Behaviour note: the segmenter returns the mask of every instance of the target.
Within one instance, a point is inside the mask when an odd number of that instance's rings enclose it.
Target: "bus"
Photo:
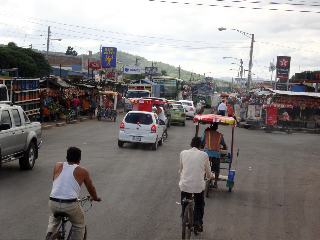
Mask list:
[[[153,77],[152,81],[157,84],[160,85],[160,98],[163,98],[177,100],[178,96],[178,91],[179,91],[182,80],[177,78],[166,76],[157,76]]]
[[[207,85],[196,85],[192,87],[192,98],[193,102],[197,102],[198,104],[202,98],[205,102],[205,107],[211,108],[212,102],[213,91],[212,87],[211,87]]]

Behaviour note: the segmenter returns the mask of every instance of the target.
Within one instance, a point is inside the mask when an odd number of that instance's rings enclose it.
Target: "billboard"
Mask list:
[[[90,62],[89,67],[91,69],[101,69],[102,67],[102,63],[100,62]]]
[[[103,69],[104,68],[116,68],[117,56],[117,48],[111,47],[102,47],[102,58],[101,60]]]
[[[285,56],[277,56],[277,66],[276,64],[277,70],[277,78],[282,79],[288,79],[289,76],[290,66],[291,57]]]
[[[139,66],[124,66],[124,73],[127,74],[141,74],[141,67]]]
[[[157,69],[158,71],[157,67],[145,67],[145,74],[148,75],[156,75],[157,73]]]

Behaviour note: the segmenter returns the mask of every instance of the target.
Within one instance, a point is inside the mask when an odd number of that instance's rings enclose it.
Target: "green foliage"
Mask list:
[[[15,43],[11,42],[5,47],[0,47],[0,67],[5,69],[6,68],[18,68],[19,77],[41,77],[48,76],[51,70],[50,66],[45,59],[43,54],[35,52],[30,49],[26,49],[17,47]]]
[[[66,55],[71,55],[76,56],[79,54],[72,48],[74,47],[68,46],[67,50],[65,54]]]

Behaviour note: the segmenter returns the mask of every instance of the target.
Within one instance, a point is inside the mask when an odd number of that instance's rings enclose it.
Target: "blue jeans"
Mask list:
[[[76,111],[75,112],[75,117],[77,120],[78,117],[77,106],[72,106],[72,110]]]

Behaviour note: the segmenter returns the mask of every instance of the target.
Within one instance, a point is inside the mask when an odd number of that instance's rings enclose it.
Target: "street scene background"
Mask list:
[[[82,159],[80,165],[88,169],[99,196],[104,200],[101,202],[93,202],[91,209],[85,213],[89,239],[179,239],[181,235],[181,205],[176,203],[180,201],[179,178],[179,155],[182,150],[190,148],[190,142],[195,133],[195,127],[192,121],[188,120],[185,127],[173,124],[168,130],[168,139],[155,151],[144,145],[125,144],[124,148],[120,148],[116,145],[121,121],[125,113],[120,113],[116,122],[105,120],[98,121],[94,119],[44,131],[42,135],[43,144],[34,168],[30,171],[21,171],[16,161],[2,165],[0,176],[0,200],[2,204],[0,211],[0,239],[44,239],[49,217],[48,200],[52,185],[52,175],[55,162],[66,161],[66,151],[69,146],[76,146],[82,149]],[[318,180],[320,167],[318,153],[319,135],[298,133],[288,134],[277,131],[270,134],[259,130],[250,130],[243,128],[235,128],[235,137],[234,152],[239,151],[239,158],[235,154],[233,166],[236,170],[235,185],[230,193],[223,182],[219,182],[219,188],[210,192],[210,197],[205,199],[204,232],[200,235],[192,237],[196,239],[317,239],[320,228],[317,223],[319,219],[319,184]],[[220,126],[218,130],[224,134],[227,145],[231,149],[231,127]],[[88,196],[86,188],[82,185],[80,196]],[[200,125],[201,136],[206,126]],[[212,111],[206,108],[206,112]]]

